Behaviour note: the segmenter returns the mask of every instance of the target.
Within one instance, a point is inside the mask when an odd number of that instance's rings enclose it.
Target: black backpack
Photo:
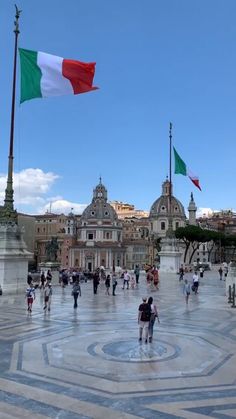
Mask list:
[[[144,303],[142,308],[143,308],[141,316],[141,321],[150,321],[151,313],[151,308],[149,304]]]

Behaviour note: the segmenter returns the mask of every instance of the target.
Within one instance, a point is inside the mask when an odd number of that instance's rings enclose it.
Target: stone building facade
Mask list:
[[[150,239],[149,222],[148,218],[125,218],[123,221],[123,243],[126,249],[125,267],[128,269],[134,269],[137,264],[141,267],[149,263],[150,256],[149,258],[150,249]]]
[[[122,223],[119,219],[113,207],[107,202],[107,191],[100,178],[99,184],[95,187],[91,204],[83,212],[78,223],[77,232],[77,240],[75,245],[70,248],[69,253],[69,257],[70,265],[74,267],[79,267],[88,271],[92,271],[101,266],[107,269],[111,269],[115,266],[124,266],[125,262],[125,248],[122,242],[123,238]]]
[[[136,218],[146,218],[149,216],[149,212],[148,211],[140,210],[136,209],[134,205],[127,203],[126,203],[119,201],[111,201],[110,204],[115,210],[117,214],[119,219],[131,218],[135,217]]]
[[[35,220],[34,243],[34,251],[36,258],[37,264],[46,262],[47,258],[46,251],[46,246],[49,241],[51,241],[52,237],[56,237],[58,244],[59,248],[57,254],[57,259],[60,264],[62,268],[70,268],[69,257],[69,249],[76,241],[77,223],[80,216],[75,216],[72,212],[67,216],[63,214],[55,214],[48,212],[46,214],[34,216]]]
[[[172,219],[172,225],[174,231],[179,227],[184,227],[187,221],[183,205],[181,203],[173,194],[173,190],[172,189],[171,210],[171,218],[170,215],[170,205],[169,201],[170,189],[170,181],[167,179],[162,185],[162,192],[161,196],[157,199],[155,201],[151,207],[149,216],[150,226],[150,233],[157,237],[165,237],[168,230],[170,226],[170,222]]]

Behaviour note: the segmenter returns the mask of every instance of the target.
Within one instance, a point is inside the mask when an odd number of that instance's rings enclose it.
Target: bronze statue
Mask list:
[[[57,261],[57,252],[59,248],[57,240],[57,237],[52,237],[51,241],[46,244],[46,253],[47,261],[53,262]]]

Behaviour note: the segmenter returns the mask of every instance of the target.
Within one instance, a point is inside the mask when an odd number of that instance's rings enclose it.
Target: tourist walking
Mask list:
[[[129,288],[130,274],[129,274],[127,270],[124,272],[124,276],[123,285],[122,289],[125,289],[125,285],[126,285],[126,289],[130,289]]]
[[[27,282],[30,287],[31,283],[32,285],[33,279],[30,271],[27,276]]]
[[[140,270],[139,265],[136,265],[134,272],[136,281],[136,284],[140,283],[139,282]]]
[[[220,280],[222,280],[223,270],[221,266],[218,271],[219,272]]]
[[[153,284],[155,289],[158,290],[159,288],[158,289],[159,279],[159,273],[157,268],[155,267],[154,267],[152,272],[153,276]]]
[[[134,276],[132,274],[131,277],[130,283],[131,289],[134,289],[135,287],[135,282],[136,284]]]
[[[47,282],[51,282],[52,280],[52,274],[50,270],[50,268],[47,272],[46,277]]]
[[[46,283],[44,290],[44,306],[43,308],[46,312],[46,310],[50,311],[51,302],[52,292],[52,287],[51,283]]]
[[[77,308],[78,305],[77,304],[78,296],[80,295],[81,297],[81,290],[80,285],[78,280],[77,279],[73,285],[72,289],[72,293],[71,293],[74,298],[74,308]]]
[[[95,273],[94,271],[93,278],[93,290],[94,294],[97,294],[97,289],[100,281],[99,274],[97,271]]]
[[[112,276],[112,295],[115,296],[116,294],[115,292],[117,284],[117,277],[115,273],[113,273]]]
[[[195,294],[199,293],[198,292],[199,282],[199,278],[196,270],[193,276],[193,285],[192,289]]]
[[[44,271],[43,271],[40,276],[40,289],[44,288],[42,289],[44,289],[45,282],[46,280]]]
[[[27,310],[30,312],[32,312],[32,308],[33,302],[34,301],[36,297],[35,292],[35,288],[34,288],[32,283],[31,283],[26,290],[26,294],[25,294],[27,301],[27,308],[28,306]]]
[[[151,267],[147,272],[146,274],[147,286],[151,287],[150,288],[151,290],[153,283],[153,275]]]
[[[149,307],[150,305],[150,310],[151,312],[149,324],[148,330],[149,342],[152,342],[153,336],[153,330],[156,318],[158,319],[158,323],[160,322],[159,319],[157,308],[155,304],[153,304],[153,298],[151,297],[149,297],[148,302]]]
[[[224,279],[225,280],[226,280],[228,273],[228,266],[226,262],[224,262],[223,265]]]
[[[191,290],[190,289],[190,282],[189,284],[187,279],[185,279],[183,289],[183,293],[185,297],[186,304],[188,304],[188,302]]]
[[[184,278],[184,269],[182,264],[179,270],[179,281],[181,282]]]
[[[109,293],[110,285],[111,278],[109,274],[108,274],[105,281],[106,292],[104,293],[107,295],[111,294]]]
[[[64,271],[63,269],[62,276],[62,287],[65,288],[68,284],[68,274],[65,269]]]
[[[142,342],[143,333],[144,331],[145,343],[148,343],[148,336],[149,324],[151,315],[151,311],[150,306],[147,302],[147,298],[146,297],[142,299],[144,301],[139,305],[138,314],[139,334],[139,341]]]
[[[204,272],[204,271],[203,267],[201,267],[199,268],[200,278],[203,278]]]

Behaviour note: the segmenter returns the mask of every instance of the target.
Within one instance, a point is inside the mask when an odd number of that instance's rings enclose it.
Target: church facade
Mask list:
[[[170,220],[172,223],[173,231],[180,227],[185,227],[187,220],[185,213],[184,208],[180,201],[173,195],[173,191],[172,189],[171,206],[170,210],[170,202],[169,198],[170,192],[170,182],[167,178],[162,185],[162,193],[160,197],[154,201],[153,205],[151,206],[149,218],[150,224],[150,232],[156,237],[165,237],[168,230],[170,226]],[[172,187],[173,190],[173,184]]]
[[[91,204],[83,212],[78,222],[77,231],[77,240],[75,245],[70,248],[69,255],[70,266],[72,267],[85,269],[89,271],[93,271],[97,268],[102,266],[107,269],[111,269],[117,266],[125,267],[125,248],[122,242],[123,238],[122,224],[112,206],[107,202],[107,191],[100,178],[99,184],[95,187]]]

